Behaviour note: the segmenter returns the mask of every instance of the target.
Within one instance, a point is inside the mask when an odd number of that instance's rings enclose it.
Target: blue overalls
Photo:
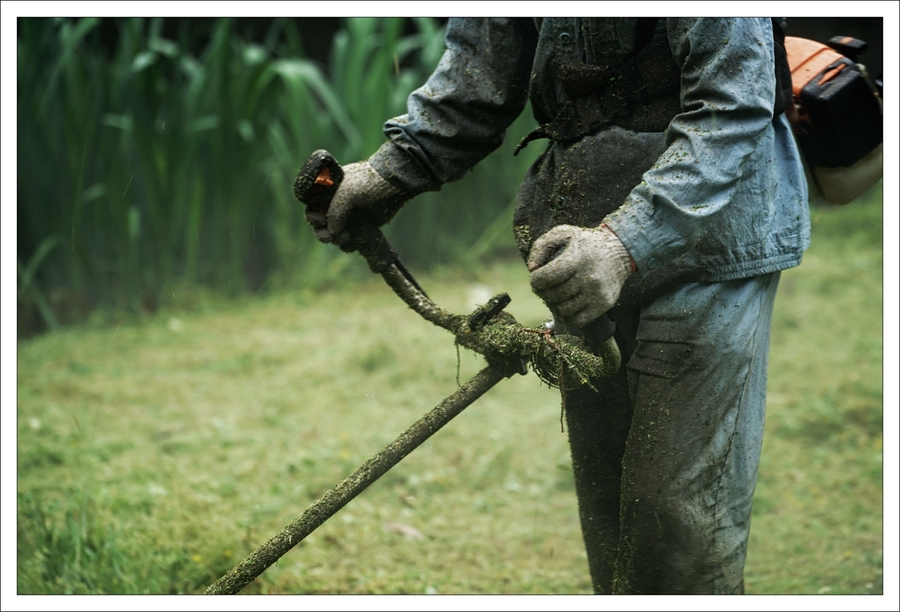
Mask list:
[[[619,304],[610,311],[625,360],[619,374],[565,395],[565,407],[582,527],[594,588],[597,593],[741,593],[751,506],[762,439],[770,320],[779,271],[798,265],[810,239],[806,185],[797,149],[784,116],[772,117],[775,85],[771,20],[668,18],[658,20],[652,36],[665,36],[680,73],[679,109],[662,132],[641,130],[638,123],[608,126],[571,143],[551,142],[522,181],[513,228],[523,257],[537,237],[554,225],[566,223],[593,228],[603,221],[619,236],[639,268],[626,284]],[[450,19],[446,52],[430,80],[408,98],[408,113],[385,123],[386,142],[369,160],[382,177],[414,196],[460,178],[502,142],[504,132],[530,100],[538,123],[547,123],[568,101],[558,77],[562,65],[575,61],[601,66],[620,64],[634,54],[640,20],[626,18],[554,19]]]

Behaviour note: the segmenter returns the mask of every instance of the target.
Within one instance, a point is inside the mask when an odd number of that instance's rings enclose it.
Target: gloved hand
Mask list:
[[[565,323],[581,327],[600,317],[616,303],[625,280],[635,271],[633,261],[624,245],[612,231],[604,225],[597,228],[585,228],[568,225],[561,225],[553,228],[536,240],[531,250],[527,264],[531,274],[530,281],[534,292],[546,302],[551,311]]]
[[[324,243],[344,244],[351,238],[346,229],[347,221],[351,214],[363,213],[371,222],[378,226],[385,224],[394,216],[407,199],[403,191],[395,187],[382,178],[367,161],[343,165],[344,177],[331,202],[327,215],[317,211],[306,210],[306,220],[314,229],[316,239]]]

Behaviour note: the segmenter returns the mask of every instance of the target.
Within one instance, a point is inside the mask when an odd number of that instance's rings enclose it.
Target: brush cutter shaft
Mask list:
[[[209,587],[205,594],[236,594],[364,490],[505,377],[505,375],[488,366],[419,420],[376,455],[367,461],[343,481],[328,492],[298,517],[243,561]]]

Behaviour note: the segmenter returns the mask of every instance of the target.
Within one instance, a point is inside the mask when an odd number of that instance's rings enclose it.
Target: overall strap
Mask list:
[[[574,62],[560,66],[559,79],[570,102],[562,107],[552,120],[531,132],[516,147],[514,155],[534,139],[546,138],[565,144],[572,143],[603,128],[615,125],[635,131],[664,131],[673,117],[680,111],[680,68],[672,55],[667,36],[654,36],[659,18],[640,18],[636,27],[635,46],[636,53],[620,65],[613,67],[605,67],[592,64]],[[775,41],[775,65],[776,87],[774,117],[793,108],[791,93],[790,72],[784,47],[784,31],[778,21],[771,19]]]
[[[570,102],[562,107],[552,121],[541,126],[525,137],[514,150],[515,155],[532,140],[547,138],[563,143],[570,143],[610,125],[616,125],[637,131],[663,131],[680,107],[678,96],[680,89],[680,69],[672,56],[666,36],[653,37],[659,18],[638,19],[635,41],[636,53],[618,66],[608,67],[578,62],[562,65],[559,70],[559,80]],[[663,113],[647,111],[660,106],[660,98],[667,98]]]

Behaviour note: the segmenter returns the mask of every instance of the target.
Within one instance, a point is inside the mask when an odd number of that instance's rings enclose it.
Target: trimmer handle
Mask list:
[[[579,328],[585,341],[592,352],[596,355],[600,347],[611,337],[615,334],[616,326],[614,322],[609,318],[607,314],[603,314],[598,318]],[[546,261],[541,265],[545,265],[559,256],[566,247],[562,246],[557,248],[550,253]]]
[[[322,214],[326,214],[336,191],[343,179],[344,173],[341,167],[333,156],[327,150],[316,150],[306,161],[296,177],[293,188],[295,197],[304,204],[308,210]]]
[[[307,220],[311,223],[325,225],[325,217],[336,192],[344,177],[344,171],[333,156],[327,150],[318,150],[309,156],[296,177],[293,188],[295,197],[305,205],[307,210]],[[347,222],[347,228],[351,239],[340,245],[341,250],[348,252],[358,251],[366,260],[371,270],[376,273],[380,273],[388,266],[394,264],[400,266],[396,253],[388,243],[378,226],[364,216],[350,216]],[[419,287],[404,268],[402,270],[410,282]]]
[[[582,329],[585,339],[592,351],[596,354],[598,348],[616,333],[616,325],[605,313],[598,318],[584,326]]]

